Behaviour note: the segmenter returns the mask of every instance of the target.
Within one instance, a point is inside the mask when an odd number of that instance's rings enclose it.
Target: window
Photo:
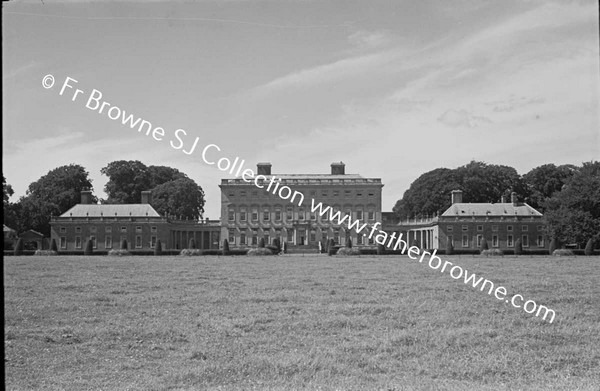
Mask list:
[[[66,227],[60,227],[59,231],[61,232],[59,233],[66,233]]]
[[[328,192],[326,191],[322,191],[322,197],[327,197],[328,196]]]
[[[136,226],[136,233],[142,233],[142,227],[140,226]]]
[[[142,248],[142,237],[141,235],[137,235],[135,238],[135,247],[138,248]]]
[[[288,221],[293,220],[293,208],[288,206],[286,214],[286,218]]]
[[[336,197],[340,196],[339,195],[339,191],[338,190],[334,190],[333,192],[333,196]]]
[[[477,225],[477,230],[478,232],[482,232],[483,230],[483,225]]]
[[[462,247],[468,247],[469,245],[468,235],[463,235],[462,238]]]
[[[287,241],[289,242],[293,242],[293,231],[292,229],[288,229],[287,232]]]
[[[112,226],[106,226],[105,229],[105,233],[112,233]]]
[[[265,232],[263,238],[264,236],[265,245],[269,245],[270,243],[270,236],[268,232]]]
[[[453,226],[447,226],[447,232],[453,232]]]
[[[483,239],[483,235],[477,235],[477,247],[480,247],[482,243]]]
[[[305,219],[305,212],[304,210],[300,210],[298,213],[298,219],[301,221]]]
[[[267,209],[266,208],[263,212],[263,221],[270,221],[270,211]]]
[[[310,233],[310,242],[314,243],[315,241],[316,243],[316,232],[311,230]]]
[[[122,243],[127,240],[127,237],[125,236],[121,236],[121,243]],[[128,249],[129,247],[129,242],[128,244]]]
[[[77,233],[81,233],[81,227],[75,227],[75,232]]]
[[[497,236],[496,234],[492,236],[492,247],[497,247],[499,246],[499,242],[498,235]]]
[[[229,209],[228,212],[228,221],[235,221],[235,213],[234,209]]]
[[[91,226],[89,227],[90,229],[90,233],[96,233],[97,231],[97,227],[95,226]]]
[[[462,231],[464,232],[468,231],[468,225],[462,225]]]
[[[498,230],[498,225],[492,225],[492,230],[493,232],[497,232]]]
[[[254,221],[258,221],[258,210],[256,209],[252,209],[251,216],[251,220]]]
[[[157,240],[157,237],[155,236],[151,236],[151,240],[150,245],[151,248],[155,248]]]
[[[252,245],[257,245],[258,243],[257,231],[255,228],[252,232]]]
[[[275,221],[281,221],[282,217],[281,209],[276,209],[275,214]]]
[[[544,231],[544,226],[542,225],[538,225],[537,228],[538,232],[540,232]]]
[[[244,190],[240,191],[240,195],[241,197],[245,197],[246,196],[246,192],[247,191]]]
[[[67,245],[67,242],[66,237],[62,236],[64,237],[60,237],[60,248],[62,249],[66,249]]]
[[[370,197],[374,196],[374,193],[373,192],[369,192],[368,195]]]
[[[316,197],[316,190],[312,190],[311,189],[310,194],[312,198]]]
[[[254,197],[258,196],[258,192],[256,191],[252,191],[251,193],[252,197]]]
[[[243,209],[240,213],[240,221],[244,222],[247,221],[247,217],[245,209],[244,211]]]
[[[452,235],[448,235],[447,240],[447,245],[449,244],[453,244],[453,237]]]
[[[245,245],[246,243],[246,235],[245,233],[241,233],[240,236],[240,243],[241,245]]]
[[[356,196],[358,197],[362,197],[363,194],[362,191],[357,191]]]
[[[94,249],[97,248],[97,243],[96,236],[90,236],[90,240],[92,243],[92,245]]]
[[[357,245],[362,245],[363,243],[364,236],[360,234],[358,234],[356,239]]]
[[[108,249],[112,248],[112,236],[108,235],[106,236],[105,237],[105,248]]]
[[[522,225],[521,229],[523,233],[524,232],[527,232],[528,230],[528,226],[526,225]]]
[[[363,218],[363,211],[359,210],[358,210],[356,215],[356,219],[358,220],[362,220]]]
[[[373,245],[375,242],[373,237],[369,238],[369,241],[368,241],[370,245]]]
[[[522,246],[525,247],[529,247],[529,236],[527,235],[522,235]]]
[[[368,214],[368,220],[372,221],[373,220],[375,219],[375,212],[373,211],[369,211]]]
[[[345,190],[344,193],[346,197],[352,196],[351,195],[351,191],[349,190]]]
[[[340,242],[340,234],[339,230],[335,230],[334,233],[334,242],[337,244],[341,243]]]
[[[513,226],[512,225],[508,225],[507,227],[507,231],[510,232],[514,231],[513,230]]]
[[[328,239],[327,234],[326,232],[322,232],[322,234],[321,241],[323,245],[326,243]]]
[[[512,247],[514,246],[514,242],[513,235],[507,235],[507,245],[508,247]]]
[[[228,193],[229,198],[230,197],[234,197],[235,195],[235,193],[231,191]]]
[[[127,231],[127,227],[125,226],[121,226],[121,231],[122,233],[126,233]]]
[[[235,230],[233,229],[229,229],[228,232],[228,239],[229,243],[234,244],[235,242]]]
[[[75,248],[77,249],[81,249],[82,245],[81,238],[80,236],[76,236],[75,239]]]
[[[154,233],[158,232],[157,231],[157,227],[156,226],[152,226],[151,228],[151,232]]]
[[[544,239],[542,235],[538,235],[537,238],[537,246],[540,247],[544,247]]]

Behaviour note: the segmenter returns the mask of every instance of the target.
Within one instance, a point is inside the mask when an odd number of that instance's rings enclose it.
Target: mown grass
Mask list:
[[[442,257],[526,297],[557,311],[552,325],[405,257],[324,257],[204,257],[8,257],[4,259],[5,307],[5,350],[6,388],[12,390],[190,390],[203,389],[226,390],[446,390],[600,390],[600,258],[506,257],[502,258]]]

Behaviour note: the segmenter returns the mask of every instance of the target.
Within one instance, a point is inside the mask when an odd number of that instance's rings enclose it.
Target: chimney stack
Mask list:
[[[516,192],[512,192],[511,195],[511,200],[512,204],[516,206],[518,202],[517,195],[517,193]]]
[[[142,191],[141,194],[141,204],[151,204],[152,200],[152,195],[151,191],[147,190],[149,191]]]
[[[258,163],[257,166],[257,175],[271,175],[271,167],[272,167],[271,163]]]
[[[345,165],[344,163],[340,161],[339,163],[335,162],[331,164],[331,175],[345,175]]]
[[[462,203],[462,193],[464,193],[460,190],[454,190],[451,192],[451,196],[452,204],[461,203]]]
[[[81,204],[91,204],[92,202],[92,192],[89,190],[82,190],[81,193]]]

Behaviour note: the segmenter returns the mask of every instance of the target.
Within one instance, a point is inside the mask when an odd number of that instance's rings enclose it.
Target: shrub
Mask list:
[[[328,243],[328,252],[327,252],[329,256],[331,256],[335,254],[335,248],[334,250],[335,243],[333,239],[330,239]]]
[[[54,239],[52,239],[50,249],[51,251],[58,252],[57,243],[56,245],[56,240]]]
[[[196,243],[194,239],[195,238],[190,238],[188,244],[188,249],[196,249]]]
[[[419,249],[421,248],[420,245],[419,241],[415,239],[412,242],[411,246],[414,246],[419,248]]]
[[[552,255],[553,255],[555,250],[557,249],[558,245],[558,244],[555,238],[552,238],[549,245],[549,254]]]
[[[447,241],[446,246],[446,250],[445,254],[447,255],[451,255],[454,254],[454,249],[452,241],[448,240]]]
[[[229,246],[228,239],[225,239],[223,242],[222,254],[225,255],[229,255],[230,251]]]
[[[265,242],[264,238],[260,238],[258,246],[260,248],[265,248]]]
[[[275,238],[272,243],[277,249],[277,253],[281,252],[281,242],[279,238]]]
[[[85,250],[84,251],[84,255],[92,255],[93,253],[93,244],[92,240],[88,240],[86,244]]]
[[[377,255],[383,255],[385,252],[385,248],[383,244],[378,244],[377,247]]]
[[[273,255],[273,253],[270,249],[262,247],[257,247],[259,248],[255,248],[248,250],[247,255],[250,256],[262,256]]]
[[[585,252],[583,253],[587,256],[589,256],[593,255],[593,239],[590,238],[587,243],[585,247]]]
[[[14,249],[14,255],[16,256],[23,255],[24,247],[24,243],[22,238],[19,238]]]
[[[128,256],[132,255],[130,252],[125,249],[113,249],[109,251],[107,255],[110,256]]]
[[[122,239],[122,240],[120,244],[120,249],[123,250],[128,250],[128,243],[126,239]]]
[[[39,249],[35,251],[34,255],[45,256],[53,256],[58,255],[58,252],[53,250],[39,250]]]
[[[271,244],[272,245],[268,245],[263,248],[266,248],[272,251],[272,253],[276,255],[277,254],[279,254],[279,249],[275,246]]]
[[[361,255],[361,254],[360,250],[356,248],[342,247],[337,251],[336,255],[343,256],[350,256]]]
[[[483,254],[483,251],[488,250],[489,248],[487,241],[484,237],[481,242],[480,249]]]
[[[514,250],[514,254],[517,255],[522,255],[523,253],[523,249],[521,239],[518,239],[515,244]]]
[[[203,255],[203,251],[201,249],[197,249],[193,248],[194,249],[185,249],[181,250],[180,254],[178,255],[183,256],[196,256]]]
[[[349,236],[348,235],[346,242],[346,247],[348,248],[352,248],[352,238]]]
[[[553,251],[552,255],[555,256],[574,256],[574,254],[572,250],[566,249],[557,249]]]
[[[287,246],[286,242],[283,242],[282,245],[282,250],[281,250],[283,254],[286,254],[287,252]]]
[[[163,255],[162,254],[162,244],[160,240],[161,239],[158,239],[155,245],[154,251],[154,255],[157,256]]]
[[[490,256],[503,256],[504,254],[504,252],[502,250],[498,249],[486,249],[481,251],[481,255]]]

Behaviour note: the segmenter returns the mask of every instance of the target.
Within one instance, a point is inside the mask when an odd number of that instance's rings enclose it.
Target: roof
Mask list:
[[[470,216],[506,216],[542,216],[542,214],[526,203],[519,203],[515,204],[511,203],[455,203],[448,208],[441,216],[443,217]]]
[[[78,204],[73,207],[61,215],[60,217],[110,217],[114,216],[121,217],[161,217],[150,204]]]
[[[359,184],[371,183],[381,185],[381,178],[366,178],[358,174],[343,174],[339,175],[325,174],[276,174],[266,175],[260,174],[260,176],[264,176],[265,179],[259,178],[258,183],[268,183],[273,179],[276,183],[280,183],[293,185],[300,184],[321,184],[325,183],[330,184],[350,184],[354,183]],[[233,179],[222,179],[222,185],[233,184],[254,184],[254,179],[249,179],[246,181],[241,177]]]
[[[15,230],[9,227],[4,224],[3,227],[3,232],[16,232]]]
[[[28,229],[30,230],[25,231],[19,235],[20,238],[33,236],[35,237],[39,237],[43,238],[44,236],[43,234],[39,232],[32,229]]]

